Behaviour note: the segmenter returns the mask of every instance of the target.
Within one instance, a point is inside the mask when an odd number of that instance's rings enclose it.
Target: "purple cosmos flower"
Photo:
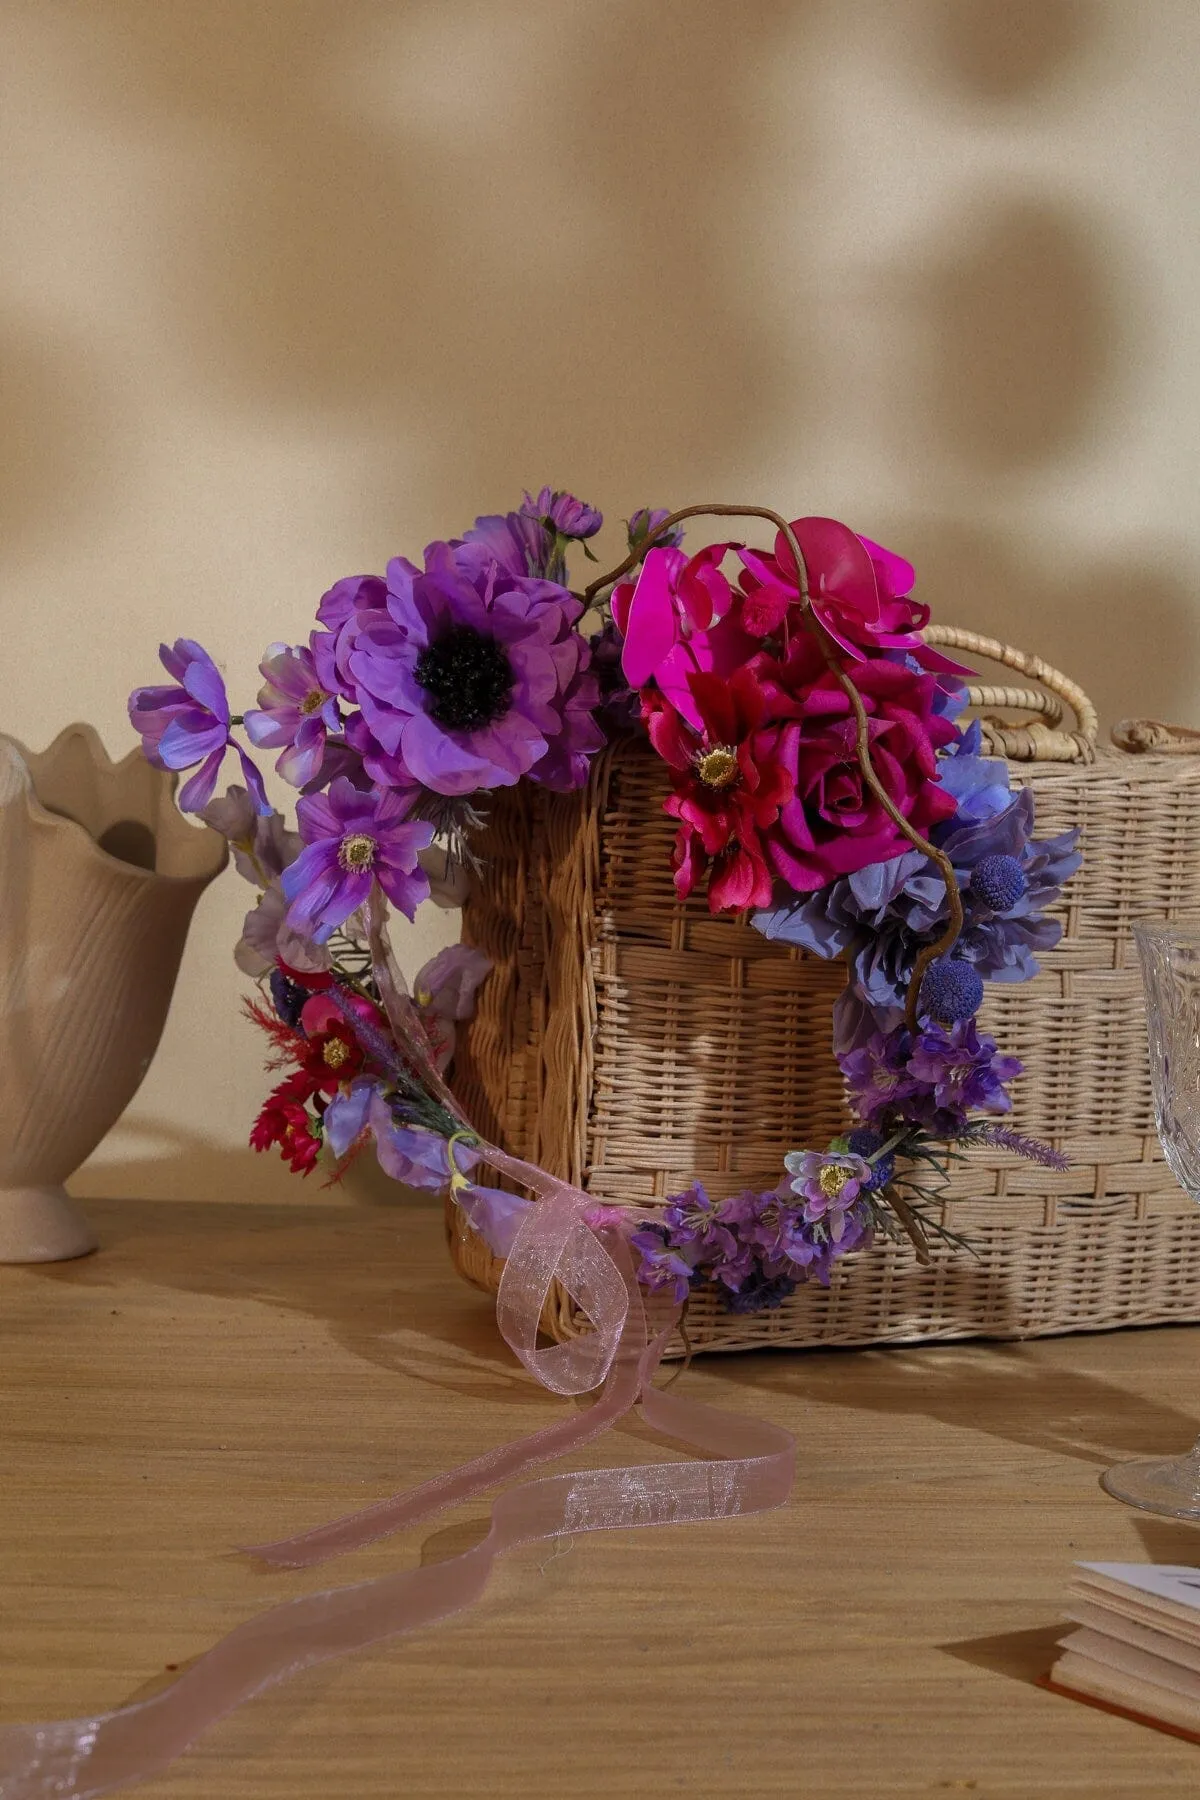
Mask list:
[[[267,684],[259,691],[259,709],[245,713],[245,728],[252,742],[259,747],[281,750],[275,768],[293,786],[304,787],[320,776],[325,760],[327,737],[340,734],[341,724],[336,697],[325,689],[317,675],[313,653],[309,648],[271,644],[259,666]]]
[[[627,521],[627,539],[630,550],[641,549],[659,524],[670,516],[670,508],[640,508]],[[677,548],[682,545],[684,537],[683,525],[677,525],[653,538],[655,547],[668,546]]]
[[[785,1158],[785,1167],[794,1178],[790,1184],[791,1190],[804,1199],[803,1217],[807,1225],[826,1219],[832,1241],[838,1242],[843,1235],[845,1216],[863,1190],[869,1186],[872,1175],[871,1166],[861,1156],[849,1153],[805,1151],[789,1153]]]
[[[330,631],[335,632],[352,617],[371,610],[382,610],[386,603],[386,581],[375,574],[340,578],[323,596],[316,613],[317,620]]]
[[[642,715],[640,695],[630,687],[622,665],[623,638],[614,623],[609,622],[591,640],[591,666],[597,680],[599,693],[598,717],[611,733],[631,731],[641,727]]]
[[[129,720],[141,736],[144,755],[154,766],[179,771],[201,765],[178,793],[178,805],[182,811],[201,812],[211,799],[226,751],[231,747],[238,752],[247,785],[260,812],[270,811],[261,775],[244,750],[231,739],[231,715],[223,678],[209,654],[194,640],[177,639],[173,646],[160,645],[159,656],[173,683],[135,689],[129,699]]]
[[[571,541],[581,541],[595,535],[602,527],[603,514],[565,491],[555,491],[544,485],[535,498],[526,491],[521,511],[522,515],[536,520],[547,530]]]
[[[363,749],[366,770],[381,783],[407,776],[439,793],[455,795],[516,783],[524,774],[577,783],[586,772],[586,754],[603,740],[590,715],[597,695],[587,680],[587,648],[573,631],[581,603],[557,583],[506,574],[495,561],[481,568],[460,564],[453,546],[437,543],[428,548],[424,573],[389,564],[388,612],[383,621],[368,613],[358,621],[354,645],[346,659],[362,712],[363,727],[348,728],[350,743]]]
[[[298,801],[297,818],[307,848],[282,874],[283,889],[289,903],[287,921],[291,928],[322,943],[368,899],[376,880],[389,899],[410,919],[429,891],[428,878],[418,862],[418,852],[430,845],[435,831],[431,823],[406,818],[410,796],[393,790],[378,795],[362,793],[343,777],[332,784],[327,794],[308,795]]]

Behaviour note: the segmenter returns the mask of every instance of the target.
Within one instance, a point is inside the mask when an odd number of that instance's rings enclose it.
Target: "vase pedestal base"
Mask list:
[[[0,1189],[0,1264],[38,1263],[77,1258],[96,1250],[98,1240],[62,1186],[50,1186]]]

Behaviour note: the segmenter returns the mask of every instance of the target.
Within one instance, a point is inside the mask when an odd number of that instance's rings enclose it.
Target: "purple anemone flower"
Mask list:
[[[846,1214],[862,1192],[869,1187],[872,1175],[871,1167],[862,1156],[848,1153],[807,1151],[789,1153],[785,1158],[785,1167],[794,1178],[790,1184],[792,1191],[804,1200],[803,1217],[806,1224],[827,1220],[831,1238],[836,1243],[842,1236]]]
[[[326,690],[318,676],[312,650],[273,643],[259,665],[266,682],[259,694],[259,709],[245,713],[246,733],[257,747],[281,750],[275,768],[293,786],[304,787],[319,776],[325,763],[327,738],[340,734],[341,724],[336,696]]]
[[[307,847],[282,874],[283,889],[289,904],[286,923],[293,929],[322,943],[367,900],[376,881],[390,900],[411,920],[419,903],[429,896],[429,880],[418,860],[418,852],[430,845],[435,831],[432,823],[406,818],[411,795],[392,789],[380,795],[360,792],[345,778],[338,778],[326,793],[306,796],[298,802],[297,819]]]
[[[362,726],[347,727],[350,743],[362,748],[367,772],[378,782],[416,781],[441,794],[458,795],[516,783],[525,774],[554,784],[577,785],[585,777],[587,756],[603,739],[591,716],[598,695],[589,677],[587,648],[573,630],[582,604],[554,582],[507,574],[494,560],[479,568],[446,543],[429,546],[423,573],[394,561],[389,567],[388,614],[360,616],[353,647],[346,658],[361,710]]]
[[[201,765],[178,793],[177,802],[182,811],[201,812],[212,798],[226,751],[234,747],[240,759],[246,783],[260,812],[270,811],[261,775],[241,746],[233,742],[230,726],[231,716],[224,680],[211,657],[197,642],[180,638],[170,647],[161,644],[159,656],[173,683],[135,689],[129,698],[129,718],[142,739],[143,752],[152,765],[175,772]]]
[[[526,492],[521,510],[522,516],[534,518],[547,530],[569,540],[581,541],[596,535],[603,523],[603,514],[567,492],[551,490],[548,486],[543,486],[536,497]]]

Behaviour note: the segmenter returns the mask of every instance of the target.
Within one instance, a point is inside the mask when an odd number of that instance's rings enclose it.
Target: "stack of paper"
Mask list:
[[[1059,1642],[1060,1653],[1046,1684],[1054,1689],[1123,1712],[1200,1742],[1200,1568],[1163,1565],[1078,1563],[1065,1611],[1076,1628]]]

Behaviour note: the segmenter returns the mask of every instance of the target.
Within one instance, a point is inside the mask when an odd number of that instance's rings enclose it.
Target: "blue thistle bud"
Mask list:
[[[885,1140],[878,1132],[862,1127],[849,1132],[847,1141],[850,1152],[869,1161],[881,1147]],[[871,1165],[871,1178],[863,1183],[861,1191],[865,1193],[875,1193],[887,1186],[893,1177],[895,1168],[895,1154],[890,1152]]]
[[[1007,914],[1027,891],[1027,880],[1020,861],[1009,854],[993,853],[981,857],[971,872],[970,889],[992,912],[999,914]]]
[[[919,1013],[931,1017],[941,1023],[949,1024],[970,1018],[978,1011],[984,996],[983,982],[974,966],[961,958],[941,957],[931,963],[921,982],[918,1005]]]

